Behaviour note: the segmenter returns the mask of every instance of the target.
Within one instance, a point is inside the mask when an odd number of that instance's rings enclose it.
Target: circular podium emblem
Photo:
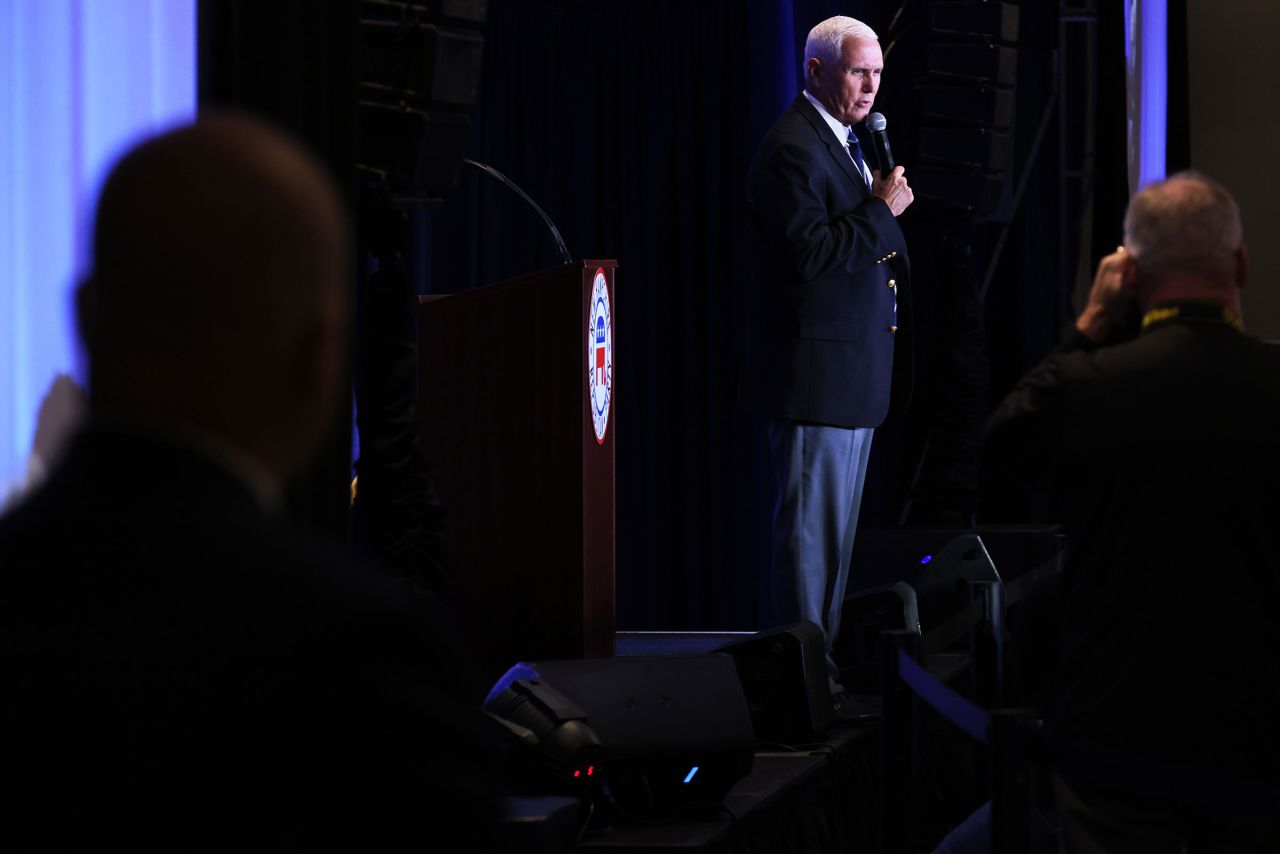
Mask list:
[[[603,444],[607,429],[610,412],[612,384],[612,340],[613,336],[611,310],[607,282],[603,268],[598,268],[594,278],[588,313],[587,338],[587,384],[595,435],[598,444]]]

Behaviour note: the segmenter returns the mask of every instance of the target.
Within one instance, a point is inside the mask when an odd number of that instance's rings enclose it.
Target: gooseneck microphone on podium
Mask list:
[[[495,168],[470,159],[463,158],[461,162],[480,170],[494,177],[507,186],[526,202],[539,216],[543,220],[556,244],[561,259],[564,264],[572,264],[573,260],[557,228],[546,213],[522,190],[513,182]]]
[[[887,122],[884,116],[877,112],[871,112],[866,119],[866,126],[872,137],[872,141],[878,162],[880,174],[882,178],[886,177],[891,173],[895,166],[886,131]]]

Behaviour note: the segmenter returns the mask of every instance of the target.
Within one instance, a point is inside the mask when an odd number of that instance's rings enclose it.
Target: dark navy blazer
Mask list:
[[[742,392],[752,408],[769,417],[850,428],[879,426],[888,412],[897,321],[895,306],[900,288],[907,288],[909,271],[903,233],[886,203],[871,194],[850,156],[802,93],[766,134],[749,172],[747,200],[753,231],[754,273]]]

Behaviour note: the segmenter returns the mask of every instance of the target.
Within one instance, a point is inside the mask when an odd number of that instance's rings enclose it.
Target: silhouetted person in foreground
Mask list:
[[[1059,768],[1056,787],[1061,825],[1071,851],[1145,852],[1277,850],[1276,814],[1256,814],[1223,781],[1237,780],[1251,794],[1280,782],[1280,623],[1274,616],[1280,593],[1280,503],[1280,349],[1244,333],[1240,297],[1248,269],[1239,210],[1224,187],[1196,173],[1179,173],[1136,194],[1126,215],[1124,247],[1103,259],[1073,337],[1025,377],[997,410],[988,425],[986,461],[1022,473],[1059,498],[1071,550],[1058,607],[1048,719],[1054,733],[1081,746]],[[1125,334],[1123,320],[1135,304],[1143,317],[1138,335]],[[1086,750],[1129,757],[1114,768],[1099,765]]]
[[[106,183],[97,212],[92,275],[78,293],[78,315],[89,362],[90,419],[41,488],[0,521],[0,663],[5,839],[35,839],[42,845],[127,843],[130,847],[260,847],[301,842],[358,851],[393,841],[427,850],[443,838],[481,840],[495,825],[496,804],[476,686],[434,600],[369,567],[355,566],[288,530],[276,513],[283,485],[307,465],[326,439],[335,405],[346,403],[347,222],[334,189],[321,170],[290,141],[250,119],[224,115],[146,141],[121,160]]]

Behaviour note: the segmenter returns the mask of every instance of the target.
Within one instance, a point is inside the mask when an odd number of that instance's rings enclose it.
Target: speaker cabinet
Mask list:
[[[925,636],[969,604],[969,583],[979,581],[1001,582],[1001,578],[980,536],[971,532],[957,535],[942,548],[934,553],[925,555],[912,569],[905,580],[915,591],[918,598],[921,629]]]
[[[1000,205],[1005,176],[1000,173],[990,173],[975,169],[951,169],[922,163],[913,169],[913,186],[916,195],[955,208],[987,215],[995,213]]]
[[[936,33],[969,36],[992,39],[1011,44],[1017,42],[1019,31],[1019,8],[1011,3],[969,0],[968,2],[933,2],[931,9],[931,28]]]
[[[471,107],[477,101],[482,60],[483,39],[478,32],[452,29],[431,24],[396,21],[364,20],[361,25],[361,83],[367,87],[407,92],[416,102]]]
[[[852,578],[873,584],[847,594],[842,607],[841,630],[833,645],[833,657],[841,669],[842,681],[851,692],[870,693],[877,690],[878,678],[875,659],[876,641],[881,630],[904,629],[919,633],[928,644],[932,632],[943,626],[935,641],[948,634],[946,622],[969,605],[969,583],[979,581],[1001,581],[1001,577],[981,537],[977,533],[952,530],[905,530],[859,532],[851,563]],[[961,632],[956,642],[967,637]]]
[[[842,606],[840,630],[833,644],[833,658],[840,670],[842,683],[848,691],[857,694],[873,694],[879,691],[879,668],[877,660],[877,647],[881,631],[903,630],[921,633],[917,597],[914,589],[904,581],[860,590],[847,595]]]
[[[750,713],[756,741],[789,744],[818,739],[832,724],[834,716],[827,676],[824,636],[818,625],[806,620],[790,628],[766,631],[719,648],[734,659]]]
[[[989,86],[932,85],[919,85],[921,118],[925,122],[942,122],[999,129],[1006,129],[1012,126],[1014,115],[1014,92]]]
[[[582,709],[602,748],[605,783],[615,804],[626,813],[649,820],[661,820],[699,810],[718,808],[733,785],[752,770],[754,754],[752,723],[734,659],[727,654],[715,653],[698,656],[643,656],[535,662],[528,665],[542,680]]]
[[[431,197],[441,196],[456,185],[461,162],[471,143],[471,119],[464,113],[419,110],[408,107],[362,102],[362,155],[369,164],[376,164],[385,173],[388,186],[398,191],[421,194]]]
[[[1017,54],[1015,49],[996,45],[960,43],[956,44],[931,44],[928,48],[927,69],[929,73],[966,80],[994,83],[1004,86],[1012,86],[1016,84]]]
[[[425,208],[439,205],[443,196],[457,185],[457,174],[471,139],[470,115],[479,97],[484,43],[482,28],[487,12],[486,0],[423,0],[400,3],[367,0],[359,3],[358,44],[359,161],[361,180],[405,205]]]
[[[986,171],[1003,171],[1009,168],[1011,161],[1011,137],[1009,133],[994,132],[984,128],[946,128],[926,127],[919,130],[918,153],[922,160],[934,161],[943,166],[970,169],[976,168]]]

